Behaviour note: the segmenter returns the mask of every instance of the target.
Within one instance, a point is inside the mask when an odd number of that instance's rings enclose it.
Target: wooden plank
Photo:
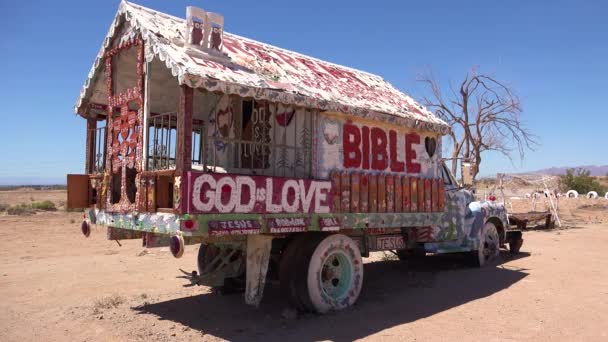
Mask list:
[[[351,197],[350,199],[351,209],[350,211],[355,213],[360,212],[359,204],[360,184],[360,177],[358,173],[354,172],[351,176],[350,182],[351,186]]]
[[[432,183],[431,179],[426,179],[424,180],[424,184],[425,190],[424,188],[425,204],[425,211],[427,212],[431,212],[432,210]]]
[[[176,174],[181,175],[183,172],[191,170],[192,144],[192,126],[193,104],[193,89],[185,85],[180,86],[180,93],[177,117],[176,158],[176,168],[175,166]]]
[[[341,177],[339,171],[333,171],[330,173],[330,177],[332,184],[332,190],[333,208],[334,212],[338,213],[341,212],[341,189],[340,191],[341,185],[341,181],[340,183]]]
[[[369,178],[369,212],[377,212],[378,210],[378,198],[377,193],[378,191],[377,186],[378,188],[377,181],[377,175],[370,175]]]
[[[420,178],[417,178],[417,184],[418,212],[422,212],[426,211],[425,206],[425,200],[424,196],[425,192],[424,185],[424,180]]]
[[[417,178],[412,177],[411,179],[410,177],[410,211],[413,212],[418,212],[418,185]]]
[[[360,177],[360,193],[359,197],[360,201],[360,212],[368,212],[369,210],[369,178],[367,174],[366,173],[362,173]]]
[[[156,210],[156,177],[152,177],[148,179],[147,184],[147,210],[150,212],[155,212]]]
[[[341,206],[342,212],[350,212],[350,196],[351,192],[350,183],[350,177],[347,171],[343,171],[341,175]]]
[[[169,193],[173,191],[173,186],[170,177],[164,176],[158,176],[156,182],[156,204],[157,208],[173,208],[170,198],[171,198],[171,194]]]
[[[147,195],[148,189],[147,185],[148,181],[147,178],[140,175],[140,177],[138,187],[138,191],[139,193],[137,207],[138,205],[138,211],[140,212],[144,212],[148,211],[147,208]]]
[[[402,212],[403,203],[402,202],[402,194],[403,188],[402,190],[401,176],[398,175],[394,177],[395,200],[394,203],[394,212]]]
[[[378,212],[382,213],[386,212],[386,188],[385,175],[378,175],[377,189],[378,189],[377,197],[378,205]]]
[[[94,118],[87,118],[86,133],[86,144],[85,167],[85,171],[89,174],[93,173],[94,169],[96,147],[95,144],[96,143],[95,139],[97,124],[97,120]],[[100,140],[103,141],[103,139]]]
[[[403,200],[402,207],[402,212],[410,212],[411,210],[411,202],[410,177],[406,176],[405,176],[403,177],[402,178],[402,202]]]
[[[443,212],[445,208],[445,190],[443,181],[440,179],[438,183],[438,210],[441,212]]]
[[[77,209],[88,208],[90,203],[90,183],[89,176],[81,174],[67,174],[67,209]]]
[[[438,212],[438,186],[439,180],[437,179],[433,179],[432,182],[432,211],[434,212]]]
[[[395,204],[395,191],[394,180],[394,176],[390,175],[386,175],[386,212],[394,212],[395,207],[394,202]]]

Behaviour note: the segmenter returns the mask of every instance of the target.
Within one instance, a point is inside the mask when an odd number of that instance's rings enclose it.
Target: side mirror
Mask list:
[[[461,165],[461,169],[462,181],[463,186],[469,186],[473,185],[472,168],[472,163],[463,161]]]

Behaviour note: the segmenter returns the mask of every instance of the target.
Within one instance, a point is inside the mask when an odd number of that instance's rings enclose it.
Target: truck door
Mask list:
[[[445,164],[442,164],[440,168],[445,190],[445,211],[442,219],[440,228],[435,240],[439,242],[441,241],[460,240],[466,236],[464,229],[464,220],[466,213],[467,197],[465,191],[460,189],[455,179]]]

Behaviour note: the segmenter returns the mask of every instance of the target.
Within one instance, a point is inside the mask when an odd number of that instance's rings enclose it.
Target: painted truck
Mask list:
[[[190,245],[198,245],[198,271],[192,273],[192,282],[217,287],[244,289],[246,303],[258,305],[267,279],[278,279],[290,302],[301,310],[322,312],[347,308],[358,299],[364,277],[363,258],[373,251],[394,251],[401,259],[428,253],[470,252],[478,266],[493,260],[507,242],[514,252],[522,245],[521,233],[508,230],[505,207],[493,202],[476,202],[471,192],[459,185],[442,160],[441,138],[450,128],[434,115],[378,76],[313,58],[224,32],[224,17],[189,6],[185,20],[122,1],[78,99],[75,112],[87,120],[85,174],[68,176],[68,207],[84,209],[83,233],[88,237],[92,225],[105,228],[109,240],[140,239],[146,248],[168,246],[175,257],[180,257]]]

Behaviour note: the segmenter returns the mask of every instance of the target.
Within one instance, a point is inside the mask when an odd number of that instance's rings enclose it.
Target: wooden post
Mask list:
[[[350,201],[351,186],[350,185],[350,176],[347,171],[343,171],[341,174],[341,206],[342,212],[351,212]]]
[[[93,173],[94,169],[96,148],[95,143],[96,145],[96,135],[97,121],[95,118],[87,117],[86,134],[86,146],[85,169],[85,173],[89,174]]]
[[[339,172],[340,171],[333,171],[330,173],[330,177],[332,184],[332,189],[333,207],[333,211],[337,213],[341,212],[341,176]]]
[[[178,112],[177,117],[177,130],[176,153],[176,176],[181,176],[183,172],[191,170],[192,160],[192,127],[193,105],[193,89],[186,85],[181,85],[180,90],[180,95]]]
[[[350,202],[351,208],[351,212],[356,212],[354,213],[360,212],[360,176],[357,172],[353,172],[351,176],[351,183],[350,181],[351,187],[351,198]]]

